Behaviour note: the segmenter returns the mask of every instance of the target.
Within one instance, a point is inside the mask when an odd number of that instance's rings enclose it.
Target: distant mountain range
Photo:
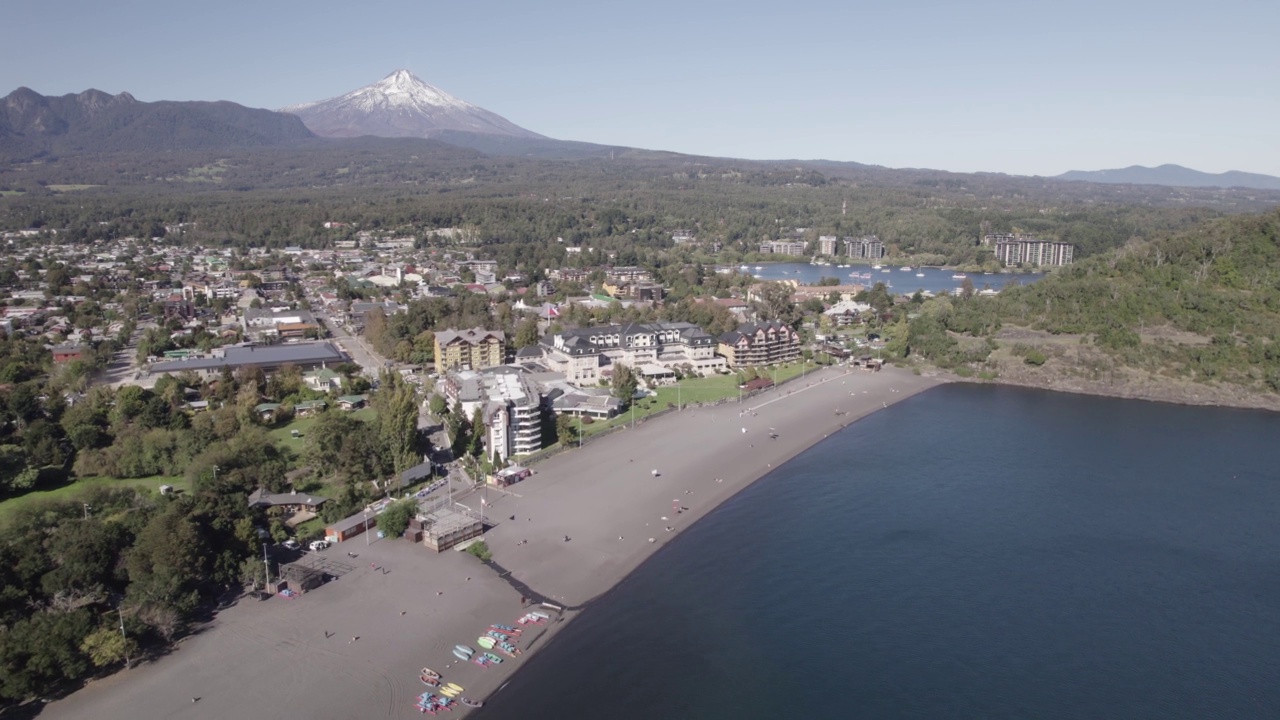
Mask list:
[[[23,86],[0,100],[0,161],[18,162],[51,157],[96,154],[254,151],[261,148],[332,147],[358,137],[397,138],[401,145],[433,140],[410,152],[421,157],[462,157],[450,152],[449,145],[494,156],[571,160],[601,158],[669,161],[677,157],[699,162],[717,162],[716,158],[698,158],[666,152],[553,139],[521,127],[496,114],[452,96],[420,80],[407,70],[397,70],[378,82],[331,99],[287,107],[280,111],[248,108],[231,102],[140,102],[128,93],[112,95],[96,90],[61,96],[44,96]],[[1071,171],[1053,178],[1017,178],[1006,176],[1010,181],[1052,183],[1058,180],[1190,188],[1243,188],[1280,191],[1280,178],[1241,172],[1209,174],[1174,165],[1093,171]],[[894,172],[924,184],[973,182],[985,174],[959,175],[929,171],[893,170],[847,162],[783,160],[761,164],[773,167],[802,167],[838,177],[859,177]],[[358,153],[387,146],[366,143],[343,149]]]
[[[1138,184],[1180,187],[1212,187],[1223,188],[1238,187],[1268,190],[1280,190],[1280,177],[1236,171],[1230,171],[1218,174],[1203,172],[1173,164],[1166,164],[1156,167],[1132,166],[1125,168],[1094,171],[1072,171],[1056,176],[1057,179],[1110,184]]]
[[[140,102],[128,93],[113,95],[95,90],[61,96],[44,96],[23,86],[0,100],[0,159],[26,159],[49,155],[121,152],[223,150],[281,146],[315,137],[297,117],[262,109],[253,109],[229,102]]]

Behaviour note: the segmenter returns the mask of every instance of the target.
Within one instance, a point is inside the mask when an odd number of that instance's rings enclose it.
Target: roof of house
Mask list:
[[[337,402],[341,404],[359,404],[367,401],[367,395],[345,395],[337,398]]]
[[[288,493],[270,493],[260,488],[249,494],[248,499],[249,506],[272,507],[290,505],[303,505],[311,507],[317,507],[327,502],[328,498],[316,495],[311,495],[294,492]]]

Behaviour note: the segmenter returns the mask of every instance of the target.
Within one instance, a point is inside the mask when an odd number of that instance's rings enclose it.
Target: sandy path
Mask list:
[[[225,611],[204,631],[182,642],[170,656],[95,683],[44,710],[45,718],[296,718],[419,717],[411,703],[423,689],[416,671],[428,665],[481,699],[499,687],[521,663],[517,658],[490,670],[456,662],[450,651],[456,643],[471,644],[492,623],[512,624],[521,614],[521,586],[566,607],[565,621],[615,585],[656,550],[737,491],[847,424],[939,382],[890,368],[878,373],[829,368],[738,405],[688,409],[637,426],[538,464],[535,476],[507,490],[480,490],[458,500],[478,509],[482,497],[494,526],[486,536],[497,563],[510,574],[503,578],[461,552],[434,553],[402,541],[380,541],[368,546],[359,538],[326,551],[336,561],[349,562],[354,568],[338,580],[294,600],[245,601]],[[545,630],[527,631],[518,646],[539,648],[563,623],[552,623]]]

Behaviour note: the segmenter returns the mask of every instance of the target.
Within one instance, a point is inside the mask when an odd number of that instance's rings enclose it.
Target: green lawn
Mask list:
[[[179,491],[190,492],[189,483],[181,476],[168,477],[164,476],[152,476],[147,478],[119,479],[100,477],[83,478],[65,486],[50,490],[36,491],[0,502],[0,524],[5,524],[17,511],[45,501],[54,500],[64,501],[73,500],[89,488],[107,486],[144,488],[157,493],[161,484],[171,485]]]
[[[316,423],[318,416],[313,415],[305,418],[298,418],[268,431],[268,435],[275,439],[278,446],[292,450],[300,456],[305,446],[306,437],[311,427]],[[363,408],[352,413],[353,418],[367,422],[376,417],[376,412],[371,408]],[[295,429],[299,433],[299,437],[293,437],[292,433]],[[344,412],[339,409],[331,409],[326,412]]]
[[[742,380],[742,375],[736,373],[729,375],[717,375],[701,378],[691,378],[681,381],[678,386],[665,386],[658,389],[657,395],[635,401],[634,419],[638,420],[667,408],[668,404],[681,406],[699,402],[713,402],[738,396],[738,387]],[[780,383],[803,372],[813,372],[817,367],[811,361],[806,368],[799,362],[770,368],[768,372],[761,370],[759,375],[776,379]],[[587,435],[592,435],[617,426],[632,423],[633,413],[628,411],[606,422],[597,422],[576,426]]]

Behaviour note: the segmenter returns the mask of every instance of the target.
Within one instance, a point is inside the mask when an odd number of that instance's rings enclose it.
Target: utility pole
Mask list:
[[[365,507],[364,512],[364,533],[366,536],[366,544],[367,548],[370,544],[369,531],[369,520],[368,507]],[[451,498],[452,501],[452,495]]]
[[[264,561],[264,591],[268,590],[270,583],[270,576],[269,561],[267,553],[267,545],[264,541],[263,545]]]

